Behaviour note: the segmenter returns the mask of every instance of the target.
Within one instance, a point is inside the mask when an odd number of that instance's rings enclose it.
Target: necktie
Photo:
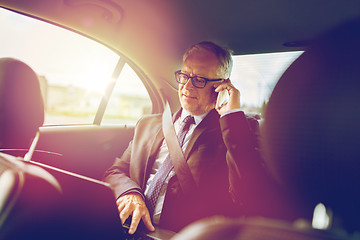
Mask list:
[[[173,168],[173,166],[169,153],[168,155],[156,174],[155,175],[149,186],[149,189],[146,196],[149,204],[148,208],[151,216],[153,214],[157,200],[159,196],[160,191],[163,185],[165,180]],[[178,134],[178,139],[180,146],[182,146],[185,138],[185,136],[189,129],[191,125],[195,123],[193,117],[189,115],[183,121],[183,125]]]

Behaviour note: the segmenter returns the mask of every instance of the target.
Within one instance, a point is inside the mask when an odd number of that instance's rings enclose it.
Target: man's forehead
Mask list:
[[[185,61],[190,58],[195,59],[207,59],[209,58],[218,60],[218,59],[215,53],[205,49],[198,49],[193,51],[186,57]]]
[[[184,62],[182,67],[182,71],[184,71],[188,73],[192,73],[198,75],[205,75],[208,77],[215,77],[215,75],[218,75],[218,70],[220,65],[218,60],[215,54],[211,52],[207,51],[203,50],[205,51],[198,51],[191,54],[186,58]],[[208,76],[208,75],[212,75],[213,76]]]
[[[212,64],[210,65],[218,66],[220,63],[215,53],[204,50],[199,50],[195,52],[193,52],[187,56],[183,64],[188,64],[194,65],[196,64],[201,65],[199,64],[207,65]]]

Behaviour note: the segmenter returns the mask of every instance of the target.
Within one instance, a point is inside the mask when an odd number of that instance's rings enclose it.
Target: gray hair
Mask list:
[[[213,53],[217,56],[218,59],[220,64],[219,66],[219,70],[224,77],[225,78],[229,78],[232,70],[233,62],[232,55],[232,51],[229,49],[220,46],[212,42],[208,41],[203,41],[189,47],[185,52],[183,56],[183,62],[185,61],[188,56],[194,52],[201,50],[206,50]]]

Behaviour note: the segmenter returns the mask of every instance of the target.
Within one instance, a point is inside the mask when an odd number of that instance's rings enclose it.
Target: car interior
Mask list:
[[[75,199],[74,206],[81,206],[81,194],[72,190],[72,182],[91,182],[103,190],[104,197],[96,200],[100,205],[110,194],[108,186],[102,182],[103,175],[113,162],[116,157],[120,157],[131,141],[137,121],[144,115],[163,112],[167,101],[174,113],[180,106],[174,73],[181,68],[182,55],[189,45],[205,40],[213,41],[233,50],[234,66],[230,79],[240,91],[242,108],[249,115],[256,116],[262,125],[269,100],[278,81],[286,70],[313,45],[318,37],[347,22],[360,17],[360,2],[356,0],[310,0],[298,1],[274,0],[200,1],[178,0],[170,1],[154,0],[150,1],[100,0],[0,0],[0,7],[0,89],[0,184],[1,191],[6,193],[0,196],[0,229],[17,229],[27,227],[26,234],[31,235],[42,231],[41,227],[32,229],[21,221],[17,227],[14,219],[26,220],[30,217],[19,214],[23,209],[31,215],[36,213],[25,209],[26,201],[9,201],[8,196],[16,196],[15,199],[43,199],[32,209],[39,209],[43,202],[46,207],[40,211],[44,219],[55,212],[51,210],[56,206],[62,209],[75,208],[68,203]],[[67,225],[68,233],[74,230],[71,226],[84,219],[76,218]],[[111,223],[108,229],[103,228],[88,234],[98,237],[100,230],[113,232]],[[62,219],[82,214],[80,207],[78,212],[72,214],[63,212]],[[34,147],[31,158],[26,161],[22,160],[28,153],[32,142]],[[98,221],[89,221],[82,229],[98,226]],[[63,190],[66,195],[60,204],[56,199]],[[359,113],[353,109],[347,109],[347,117]],[[15,231],[10,230],[1,236],[14,236]],[[59,229],[49,228],[44,237]],[[313,115],[322,114],[320,104]],[[14,189],[26,189],[19,196]],[[30,190],[35,188],[37,196],[33,196]],[[85,237],[80,230],[76,238]],[[57,178],[49,181],[48,173]],[[18,165],[15,161],[22,161],[25,165]],[[100,209],[91,216],[99,215]],[[61,222],[52,218],[54,224]],[[42,182],[35,178],[46,178]]]

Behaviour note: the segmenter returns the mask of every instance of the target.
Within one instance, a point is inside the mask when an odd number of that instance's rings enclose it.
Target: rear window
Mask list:
[[[262,113],[278,80],[284,72],[290,65],[294,61],[304,52],[300,51],[297,51],[295,52],[271,53],[264,54],[242,55],[233,56],[234,65],[230,78],[235,87],[239,88],[241,95],[241,107],[247,112]]]

